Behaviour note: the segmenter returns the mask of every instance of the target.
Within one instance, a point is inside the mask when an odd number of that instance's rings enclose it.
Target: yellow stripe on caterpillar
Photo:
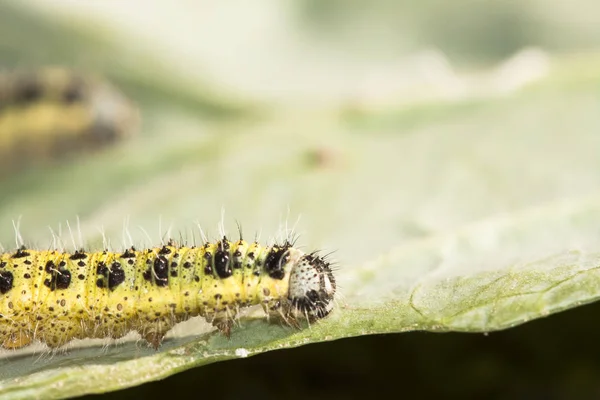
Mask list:
[[[316,320],[325,317],[332,309],[336,286],[330,263],[315,253],[305,254],[288,243],[267,247],[241,240],[234,242],[224,239],[198,247],[179,246],[172,242],[165,246],[138,251],[134,247],[122,252],[77,252],[44,251],[21,248],[14,253],[0,253],[0,346],[7,348],[20,348],[37,339],[51,347],[60,347],[75,338],[120,338],[132,330],[138,331],[155,349],[159,347],[164,336],[175,324],[197,315],[203,316],[227,336],[241,307],[261,305],[267,316],[279,318],[290,325],[297,326],[300,319]]]

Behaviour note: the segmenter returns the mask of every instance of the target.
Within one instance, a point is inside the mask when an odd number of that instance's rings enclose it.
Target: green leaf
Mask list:
[[[185,369],[218,361],[249,356],[267,351],[358,335],[415,330],[484,332],[506,328],[568,308],[596,300],[600,294],[600,252],[594,250],[600,231],[600,194],[583,201],[555,204],[507,217],[501,217],[481,222],[452,234],[410,242],[366,265],[344,268],[340,272],[345,295],[332,316],[306,329],[298,331],[268,324],[261,320],[243,323],[243,327],[235,330],[230,340],[210,333],[195,337],[181,337],[170,340],[157,353],[133,342],[107,348],[86,346],[63,354],[40,356],[34,364],[30,356],[8,356],[1,372],[2,382],[0,394],[16,398],[72,396],[91,392],[98,393],[134,385],[150,380],[161,378]]]

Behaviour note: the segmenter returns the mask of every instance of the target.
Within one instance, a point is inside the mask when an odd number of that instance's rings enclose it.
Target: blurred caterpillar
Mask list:
[[[163,246],[139,251],[133,248],[118,253],[106,251],[93,252],[77,251],[73,253],[22,249],[9,253],[0,253],[0,346],[6,348],[20,348],[37,339],[51,347],[59,347],[74,338],[120,338],[132,330],[138,331],[145,340],[155,348],[159,347],[165,334],[175,324],[197,315],[203,316],[228,337],[241,308],[260,304],[267,315],[297,327],[300,319],[312,321],[328,316],[332,308],[336,285],[329,262],[315,253],[304,253],[287,242],[279,245],[265,246],[240,240],[234,242],[224,238],[214,243],[207,243],[199,247],[179,246],[172,241]]]
[[[137,108],[114,87],[100,79],[63,68],[55,67],[47,67],[34,70],[19,70],[0,72],[0,171],[9,171],[17,168],[64,158],[73,155],[79,151],[90,151],[104,147],[131,135],[137,130],[139,119]]]

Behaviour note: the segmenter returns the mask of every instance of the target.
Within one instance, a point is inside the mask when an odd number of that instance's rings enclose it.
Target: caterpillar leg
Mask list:
[[[153,331],[152,332],[148,332],[144,337],[148,344],[156,350],[159,348],[165,335],[165,333]]]
[[[297,329],[301,329],[298,316],[291,312],[291,311],[287,305],[288,304],[277,301],[263,304],[262,307],[267,317],[267,321],[274,323],[279,323]]]
[[[216,313],[207,314],[205,319],[209,322],[219,330],[219,332],[229,339],[231,335],[231,330],[233,326],[236,322],[238,317],[239,309],[238,307],[226,307],[220,311]]]
[[[229,318],[224,318],[226,319],[221,319],[213,321],[213,326],[215,326],[221,333],[222,334],[229,339],[230,339],[231,333],[231,329],[233,326],[233,320]]]
[[[138,330],[141,336],[146,340],[148,344],[156,350],[161,346],[163,339],[166,334],[173,326],[177,321],[172,320],[167,317],[156,320],[149,328]]]
[[[271,321],[278,322],[287,326],[297,329],[302,329],[298,318],[293,314],[285,311],[280,307],[276,307],[278,308],[268,310],[268,319]]]
[[[18,349],[24,347],[28,345],[32,342],[32,338],[29,332],[25,332],[19,331],[21,332],[15,332],[8,335],[2,342],[1,347],[8,349]]]
[[[299,319],[292,315],[287,315],[282,312],[280,312],[278,316],[278,319],[287,325],[291,327],[299,330],[301,329],[301,325],[300,324]]]

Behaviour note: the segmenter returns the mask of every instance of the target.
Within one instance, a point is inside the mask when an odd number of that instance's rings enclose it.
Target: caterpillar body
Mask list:
[[[159,347],[165,334],[177,323],[198,315],[203,316],[228,337],[241,308],[260,304],[268,317],[275,317],[295,327],[302,318],[312,321],[325,317],[332,310],[336,284],[329,262],[315,253],[304,253],[287,242],[280,245],[264,246],[242,240],[230,242],[225,236],[222,240],[197,247],[180,246],[171,241],[163,246],[139,251],[132,247],[123,252],[86,252],[82,250],[73,252],[29,250],[23,247],[14,252],[0,254],[0,346],[7,348],[20,348],[37,339],[52,348],[61,346],[75,338],[118,338],[135,329],[154,349]]]
[[[139,122],[138,110],[123,94],[110,84],[98,78],[55,66],[29,70],[16,70],[0,72],[0,167],[7,168],[60,158],[83,150],[88,151],[103,147],[127,137],[136,132]]]

